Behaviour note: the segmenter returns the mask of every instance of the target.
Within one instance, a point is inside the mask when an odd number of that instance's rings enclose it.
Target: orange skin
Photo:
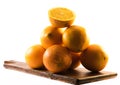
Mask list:
[[[53,73],[57,73],[65,71],[71,66],[72,60],[71,56],[70,56],[69,52],[66,48],[61,46],[62,45],[54,45],[52,46],[47,49],[46,50],[43,56],[43,61],[44,65],[49,71]]]
[[[85,28],[82,27],[77,25],[73,25],[69,27],[64,31],[62,38],[63,43],[65,47],[66,47],[73,52],[77,52],[75,53],[79,52],[84,51],[82,50],[86,49],[89,44],[89,40],[87,36]]]
[[[28,48],[25,54],[25,60],[29,67],[30,66],[32,68],[39,68],[43,67],[43,55],[45,51],[45,49],[40,45],[33,45],[35,46],[30,46],[32,47]]]
[[[81,59],[81,64],[87,69],[91,71],[96,72],[100,71],[105,68],[106,65],[108,61],[108,57],[101,47],[100,46],[96,44],[91,44],[93,45],[88,46],[88,48],[84,50],[81,54],[80,61]]]
[[[80,61],[80,53],[76,53],[72,52],[70,53],[72,58],[72,63],[70,67],[70,69],[74,69],[78,67],[78,65],[79,67],[81,62]]]
[[[60,29],[62,28],[58,28],[51,26],[49,26],[44,29],[40,38],[41,45],[46,49],[51,46],[55,44],[61,44],[62,42],[62,31]]]
[[[72,25],[74,21],[74,19],[67,21],[56,20],[53,18],[49,17],[49,19],[51,23],[53,26],[58,28],[59,26],[59,28],[68,27]]]

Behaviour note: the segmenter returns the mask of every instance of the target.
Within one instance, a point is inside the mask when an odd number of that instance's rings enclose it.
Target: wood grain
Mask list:
[[[77,85],[82,84],[93,82],[107,79],[113,78],[118,75],[117,74],[117,73],[114,72],[104,71],[99,72],[95,73],[89,71],[83,68],[78,68],[74,70],[69,70],[65,72],[57,74],[54,74],[44,69],[31,69],[26,63],[12,60],[8,60],[10,61],[4,61],[4,66],[5,68],[19,71],[28,73],[33,74],[35,75],[44,77],[52,79],[61,81]]]

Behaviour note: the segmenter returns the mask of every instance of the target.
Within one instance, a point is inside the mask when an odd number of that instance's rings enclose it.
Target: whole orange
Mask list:
[[[25,55],[25,60],[28,65],[32,68],[39,68],[43,67],[43,55],[45,51],[45,49],[40,45],[32,45],[34,46],[29,47],[26,52]]]
[[[80,59],[83,66],[87,69],[91,71],[98,72],[96,71],[101,71],[103,68],[104,70],[104,68],[106,65],[108,61],[108,57],[104,50],[101,48],[102,47],[96,44],[93,44],[89,46],[81,53],[81,55]]]
[[[71,56],[70,56],[69,52],[66,48],[61,46],[62,45],[54,45],[50,47],[46,49],[46,50],[43,56],[43,63],[46,68],[51,72],[53,73],[57,73],[65,71],[71,66],[72,60]]]
[[[40,40],[42,46],[47,49],[49,47],[55,44],[61,44],[62,42],[62,33],[61,28],[57,28],[52,26],[47,26],[43,31],[41,35]]]
[[[80,53],[70,52],[72,59],[72,63],[70,67],[70,69],[74,69],[78,67],[78,65],[79,67],[81,62],[80,61]]]
[[[74,52],[78,52],[82,51],[87,48],[88,44],[89,46],[89,41],[85,28],[77,25],[73,25],[69,27],[64,31],[64,32],[62,37],[63,45],[69,49]]]

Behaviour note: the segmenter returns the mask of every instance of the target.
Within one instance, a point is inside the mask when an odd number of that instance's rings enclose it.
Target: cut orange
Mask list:
[[[56,27],[67,27],[71,25],[72,25],[73,22],[75,18],[75,14],[73,13],[74,12],[69,9],[61,7],[55,7],[57,8],[53,8],[48,11],[48,14],[51,24]]]

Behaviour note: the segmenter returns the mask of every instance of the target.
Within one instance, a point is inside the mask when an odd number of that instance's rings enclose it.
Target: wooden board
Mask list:
[[[63,73],[55,74],[53,74],[48,71],[44,69],[31,69],[26,63],[12,60],[8,61],[4,61],[4,67],[8,69],[11,69],[24,72],[32,74],[39,76],[41,76],[52,79],[61,81],[77,85],[87,83],[98,81],[106,79],[109,79],[114,77],[118,74],[114,72],[104,71],[99,72],[95,73],[89,71],[83,68],[79,68],[75,70],[70,70]]]

